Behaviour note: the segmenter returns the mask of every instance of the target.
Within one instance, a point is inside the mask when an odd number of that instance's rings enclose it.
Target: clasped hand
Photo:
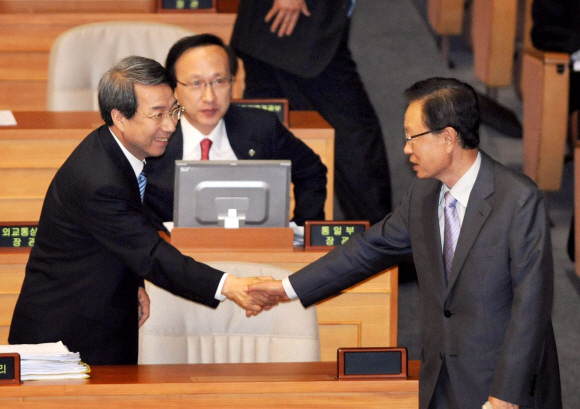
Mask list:
[[[288,36],[292,34],[301,13],[306,16],[310,16],[310,13],[307,7],[305,0],[275,0],[273,5],[267,14],[265,18],[266,23],[270,22],[274,16],[276,16],[273,21],[270,29],[272,33],[278,31],[278,37]]]
[[[266,276],[256,277],[240,278],[235,276],[229,275],[226,279],[221,293],[231,300],[235,302],[241,307],[246,310],[246,316],[250,317],[257,314],[263,310],[268,310],[279,303],[279,297],[275,295],[271,295],[263,291],[258,290],[249,292],[248,287],[253,283],[258,283],[274,281],[273,277]]]

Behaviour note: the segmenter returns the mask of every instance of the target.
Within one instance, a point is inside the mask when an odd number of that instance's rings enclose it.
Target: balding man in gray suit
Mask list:
[[[559,369],[551,318],[553,291],[553,264],[546,206],[542,193],[530,179],[506,168],[478,149],[480,116],[476,93],[470,86],[453,79],[434,78],[414,84],[406,93],[410,103],[405,116],[406,151],[417,175],[399,206],[381,222],[285,280],[250,286],[250,290],[266,290],[283,298],[298,298],[305,307],[337,293],[397,263],[402,255],[413,253],[420,287],[421,355],[420,388],[420,408],[479,409],[488,400],[493,408],[561,408]]]

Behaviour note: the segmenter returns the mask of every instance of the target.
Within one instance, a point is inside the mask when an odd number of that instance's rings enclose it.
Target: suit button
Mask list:
[[[441,352],[439,354],[441,360],[445,359],[444,358],[444,354],[445,353]]]
[[[444,315],[446,318],[450,318],[452,314],[449,310],[445,310],[444,313]]]

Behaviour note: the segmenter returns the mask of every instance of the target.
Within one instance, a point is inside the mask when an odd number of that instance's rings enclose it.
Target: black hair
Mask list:
[[[229,46],[225,45],[221,38],[211,34],[199,34],[201,35],[196,35],[185,37],[176,42],[171,48],[168,53],[165,65],[175,88],[177,81],[175,71],[175,65],[179,58],[187,51],[193,48],[215,45],[224,49],[228,57],[230,73],[234,78],[238,69],[238,63],[237,58],[233,50]]]
[[[458,134],[460,146],[465,149],[476,149],[479,145],[480,112],[477,94],[473,87],[454,78],[446,78],[436,77],[417,82],[404,92],[409,102],[423,101],[423,120],[426,127],[432,131],[441,130],[447,127],[453,127]]]

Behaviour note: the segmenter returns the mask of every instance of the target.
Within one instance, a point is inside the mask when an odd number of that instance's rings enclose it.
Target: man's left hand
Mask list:
[[[139,329],[149,317],[150,313],[150,301],[149,297],[147,293],[143,287],[139,287],[138,292],[138,297],[139,305],[138,309],[139,317],[139,321],[138,325]]]
[[[265,18],[265,22],[268,23],[274,18],[271,27],[271,32],[274,33],[278,30],[278,37],[288,36],[292,34],[300,15],[310,16],[310,13],[307,7],[305,0],[275,0],[271,9],[270,9]]]
[[[493,409],[519,409],[519,405],[514,404],[503,401],[494,397],[490,396],[489,398],[489,402],[491,403]]]

